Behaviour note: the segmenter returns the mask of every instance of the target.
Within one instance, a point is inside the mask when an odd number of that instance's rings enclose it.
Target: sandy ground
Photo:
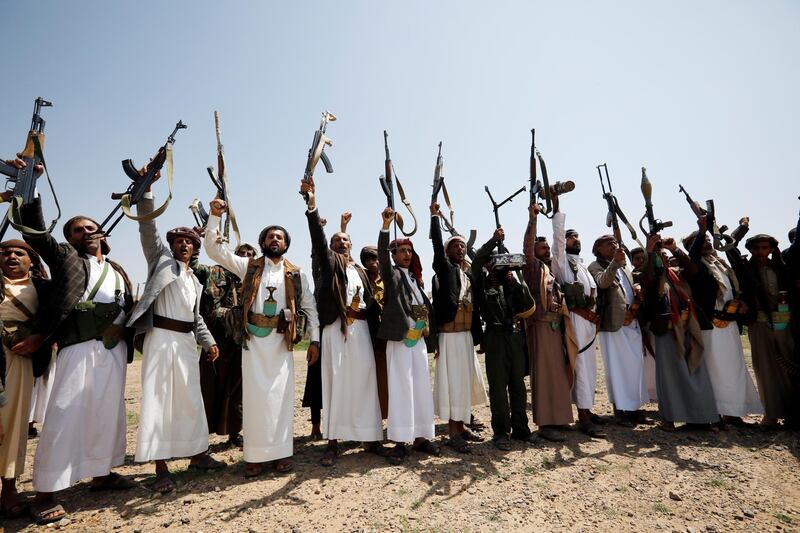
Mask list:
[[[404,466],[391,466],[382,458],[362,453],[355,444],[347,446],[334,469],[317,465],[325,444],[304,438],[310,431],[308,411],[299,407],[305,380],[304,352],[296,354],[295,445],[296,471],[287,475],[268,474],[254,480],[244,480],[241,449],[227,447],[224,437],[212,436],[212,454],[230,464],[222,473],[207,475],[186,471],[188,459],[170,462],[178,480],[178,491],[165,497],[152,492],[153,466],[133,463],[139,403],[140,361],[129,365],[126,398],[128,413],[128,454],[125,465],[116,471],[140,481],[140,486],[128,492],[95,494],[82,482],[59,495],[70,516],[51,528],[73,531],[151,531],[169,529],[187,531],[497,531],[517,530],[590,531],[790,531],[800,529],[800,447],[796,433],[731,430],[720,433],[688,432],[666,433],[649,425],[630,429],[608,425],[609,440],[592,440],[576,431],[569,432],[567,443],[530,446],[515,442],[511,452],[497,451],[489,440],[474,446],[472,455],[458,455],[447,447],[439,459],[414,453]],[[28,462],[19,489],[31,492],[31,466],[36,439],[29,441]],[[611,414],[600,370],[596,409],[599,414]],[[36,529],[25,519],[3,524],[8,531]],[[474,411],[481,422],[490,422],[488,405]],[[437,437],[443,434],[447,425],[437,423]],[[649,404],[650,415],[657,415],[656,404]]]

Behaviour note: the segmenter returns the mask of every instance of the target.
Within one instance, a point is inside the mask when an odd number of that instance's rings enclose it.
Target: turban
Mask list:
[[[759,242],[763,242],[765,241],[770,244],[771,248],[776,248],[778,245],[778,241],[773,237],[769,235],[765,234],[758,234],[753,236],[746,240],[745,246],[748,250],[752,251],[751,246]]]
[[[572,237],[576,237],[579,235],[578,234],[577,230],[573,229],[567,229],[565,233],[565,237],[567,238]]]
[[[592,248],[592,252],[596,257],[597,253],[597,249],[600,244],[611,241],[616,241],[616,239],[613,235],[607,234],[601,236],[596,239]]]
[[[194,229],[187,227],[177,227],[167,232],[166,238],[170,246],[172,246],[174,240],[179,237],[184,237],[190,239],[196,252],[201,248],[201,240],[198,234]]]
[[[43,279],[47,279],[47,274],[41,261],[40,257],[31,246],[21,240],[16,239],[12,239],[0,243],[0,250],[8,248],[18,248],[26,251],[31,261],[31,273],[32,277],[38,277]]]
[[[286,247],[287,252],[291,243],[291,238],[287,230],[283,227],[279,225],[271,225],[264,228],[259,235],[258,244],[261,249],[262,253],[264,253],[264,246],[263,244],[269,231],[274,230],[278,230],[282,231],[285,237]]]
[[[377,247],[371,245],[367,245],[362,248],[360,254],[360,259],[362,266],[368,259],[373,258],[377,259],[379,258]]]
[[[450,244],[457,241],[462,242],[465,246],[466,248],[466,241],[463,236],[459,235],[453,235],[445,241],[444,246],[446,252],[449,248]]]

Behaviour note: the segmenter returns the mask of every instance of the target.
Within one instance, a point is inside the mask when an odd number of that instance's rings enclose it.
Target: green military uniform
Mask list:
[[[509,280],[504,272],[484,273],[483,268],[487,263],[496,244],[495,240],[490,240],[479,249],[472,266],[475,283],[474,290],[485,326],[483,345],[486,355],[486,365],[491,413],[491,423],[495,439],[510,435],[516,439],[527,440],[531,434],[526,413],[527,394],[524,379],[526,372],[527,351],[524,333],[519,324],[519,320],[533,313],[535,305],[527,285],[513,277]]]
[[[221,435],[236,436],[242,429],[242,381],[241,346],[235,342],[231,327],[231,309],[238,308],[241,292],[240,279],[219,265],[210,266],[193,263],[192,269],[204,288],[201,300],[200,311],[219,348],[219,358],[214,362],[209,361],[205,354],[200,359],[200,370],[201,388],[209,431]]]

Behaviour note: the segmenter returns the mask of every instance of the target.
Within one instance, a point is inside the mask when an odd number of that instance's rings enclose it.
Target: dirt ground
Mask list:
[[[472,455],[460,455],[445,447],[441,458],[413,454],[404,466],[391,466],[382,458],[362,453],[355,444],[349,445],[333,469],[317,465],[325,443],[308,441],[310,426],[308,411],[299,407],[305,380],[304,353],[296,351],[295,446],[296,471],[287,475],[269,474],[251,481],[243,478],[242,450],[226,446],[224,437],[212,436],[212,454],[230,464],[221,474],[204,475],[186,471],[188,460],[171,461],[171,468],[177,473],[178,491],[164,497],[152,492],[153,466],[133,463],[139,403],[140,361],[129,366],[126,395],[128,414],[128,457],[118,472],[140,481],[140,486],[125,493],[89,493],[85,481],[58,495],[70,517],[48,527],[73,531],[154,531],[167,529],[196,532],[225,531],[355,531],[608,531],[790,531],[800,529],[800,446],[797,433],[743,429],[712,433],[680,431],[668,434],[650,425],[634,429],[608,425],[609,440],[593,440],[573,430],[565,443],[530,446],[515,442],[511,452],[497,451],[490,441],[474,445]],[[19,490],[31,492],[32,460],[36,439],[29,441],[28,460]],[[600,366],[596,412],[611,414]],[[37,529],[25,519],[4,524],[7,531]],[[488,405],[475,409],[476,417],[488,424],[490,417]],[[437,438],[443,435],[447,424],[437,423]],[[649,404],[648,411],[657,416],[657,405]]]

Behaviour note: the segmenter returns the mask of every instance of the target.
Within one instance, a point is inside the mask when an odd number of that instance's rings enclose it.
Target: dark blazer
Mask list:
[[[24,234],[23,239],[34,249],[49,268],[52,281],[52,292],[46,305],[40,305],[39,319],[41,324],[41,330],[47,341],[58,342],[61,333],[58,328],[72,311],[87,288],[90,269],[88,260],[80,256],[72,245],[65,243],[58,243],[50,233],[40,235]],[[38,197],[33,203],[21,208],[22,223],[31,228],[44,231],[45,225],[40,199]],[[109,264],[122,276],[125,286],[123,311],[128,314],[134,306],[130,280],[120,265],[110,260]],[[126,330],[125,337],[129,364],[133,359],[133,330]]]
[[[39,310],[33,324],[33,328],[32,333],[42,333],[42,328],[38,317],[43,307],[49,305],[52,292],[52,285],[49,279],[32,278],[31,280],[36,291],[39,303]],[[46,340],[37,352],[32,355],[32,364],[34,377],[41,377],[46,371],[49,366],[52,355],[52,342]],[[0,276],[0,302],[4,301],[5,297],[3,276]],[[2,364],[0,371],[5,375],[5,357],[4,350],[0,349],[0,358],[2,358]],[[0,322],[0,327],[2,327],[2,322]]]
[[[333,251],[329,248],[323,227],[321,223],[318,210],[313,211],[306,212],[312,244],[312,262],[319,273],[315,278],[315,294],[320,326],[324,327],[334,323],[337,318],[343,318],[349,302],[344,302],[334,288],[334,279],[342,286],[346,286],[347,280],[346,268],[347,258]],[[362,298],[365,303],[368,315],[372,319],[376,319],[378,310],[373,309],[376,305],[372,293],[372,286],[366,272],[361,266],[354,265],[361,279],[364,292]]]
[[[679,264],[683,269],[682,274],[690,286],[697,316],[701,329],[710,331],[714,327],[712,321],[716,304],[718,289],[717,282],[707,267],[702,261],[702,252],[704,244],[704,234],[698,234],[690,248],[688,256],[681,253],[675,254]]]
[[[435,274],[432,285],[432,293],[434,314],[433,319],[438,327],[444,324],[451,322],[455,319],[461,291],[461,284],[460,267],[454,264],[447,258],[443,243],[441,228],[437,216],[431,216],[431,237],[434,251],[433,268]],[[474,345],[480,344],[482,337],[482,331],[478,304],[474,294],[474,281],[471,269],[465,272],[471,283],[473,295],[472,297],[473,309],[471,330]]]
[[[408,322],[411,315],[411,307],[412,303],[411,288],[401,271],[392,265],[389,250],[389,231],[380,231],[378,241],[378,248],[380,268],[384,286],[384,301],[382,318],[377,337],[390,341],[403,341],[409,328]],[[421,286],[420,291],[424,303],[428,309],[429,317],[433,316],[432,307]],[[434,325],[429,323],[429,330]]]

